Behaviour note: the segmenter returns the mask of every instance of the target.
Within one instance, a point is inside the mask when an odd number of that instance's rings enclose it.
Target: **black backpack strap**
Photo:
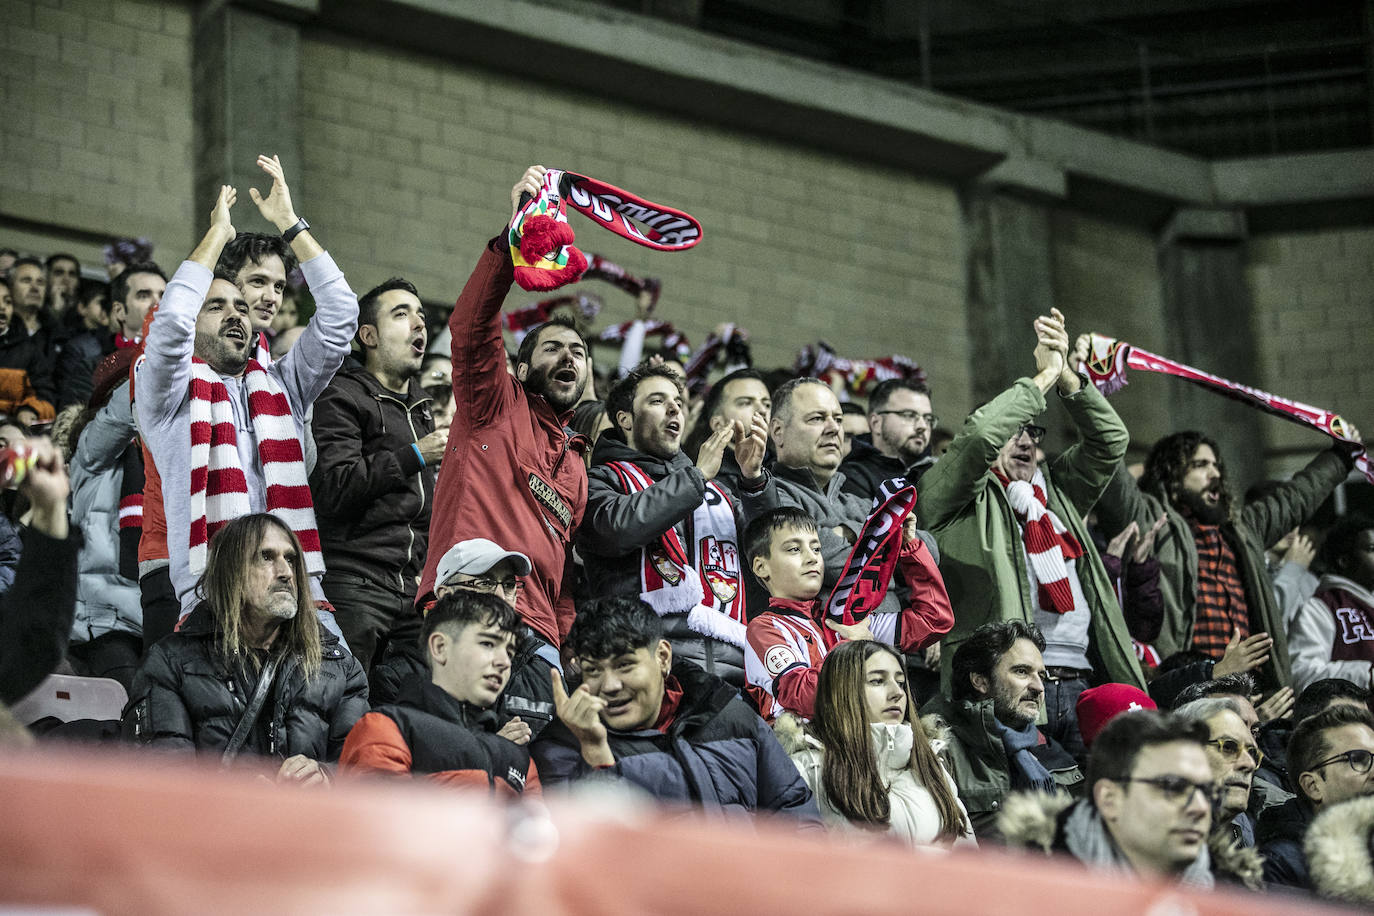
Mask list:
[[[258,680],[254,693],[235,729],[221,757],[221,764],[227,766],[235,760],[260,714],[272,687],[281,655],[275,653],[267,661]]]

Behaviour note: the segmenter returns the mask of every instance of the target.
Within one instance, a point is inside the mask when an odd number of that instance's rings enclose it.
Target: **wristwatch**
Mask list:
[[[283,233],[283,238],[286,243],[291,243],[297,235],[304,231],[308,230],[310,227],[308,223],[304,218],[300,218],[297,222]]]

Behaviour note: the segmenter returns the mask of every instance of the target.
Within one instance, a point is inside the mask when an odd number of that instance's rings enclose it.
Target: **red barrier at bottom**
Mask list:
[[[804,836],[780,823],[744,823],[670,815],[615,797],[504,807],[458,790],[418,785],[343,783],[317,790],[273,786],[253,776],[172,763],[161,757],[112,754],[76,756],[34,751],[0,758],[0,905],[82,906],[110,914],[310,913],[591,914],[693,913],[816,916],[823,914],[1011,914],[1185,916],[1266,916],[1321,909],[1305,901],[1228,891],[1203,894],[1090,873],[1070,864],[988,850],[922,856],[900,847]]]

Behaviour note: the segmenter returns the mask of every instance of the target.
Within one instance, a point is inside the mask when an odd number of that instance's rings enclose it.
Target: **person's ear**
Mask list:
[[[714,414],[708,420],[708,427],[712,432],[716,432],[723,428],[729,421],[721,414]]]
[[[1298,782],[1302,794],[1315,804],[1319,804],[1323,801],[1324,789],[1322,781],[1314,771],[1299,773]]]
[[[446,665],[449,646],[449,638],[440,631],[436,630],[428,638],[426,642],[430,657],[437,665]]]
[[[1119,819],[1122,802],[1122,792],[1120,783],[1107,779],[1099,779],[1094,784],[1092,792],[1094,804],[1098,811],[1105,821],[1113,823]]]
[[[781,420],[776,417],[771,417],[769,424],[769,435],[774,444],[775,448],[780,447],[782,442],[782,434],[784,426]]]
[[[364,347],[371,348],[376,348],[379,344],[379,333],[376,325],[364,324],[359,326],[357,334],[359,341]]]
[[[755,556],[751,564],[751,569],[754,575],[762,582],[766,583],[771,573],[768,556]]]
[[[981,696],[985,697],[990,694],[991,681],[986,675],[974,672],[969,675],[970,682],[976,692]]]
[[[618,429],[624,433],[628,434],[631,430],[633,426],[633,416],[631,411],[625,410],[616,411],[615,424]]]
[[[867,420],[870,436],[876,439],[878,435],[878,429],[882,421],[882,415],[875,413],[867,415]]]
[[[655,657],[661,672],[666,677],[670,671],[672,666],[672,653],[671,644],[665,639],[661,639],[659,642],[655,652]]]
[[[518,363],[515,370],[515,377],[522,383],[527,380],[529,369],[529,363]]]

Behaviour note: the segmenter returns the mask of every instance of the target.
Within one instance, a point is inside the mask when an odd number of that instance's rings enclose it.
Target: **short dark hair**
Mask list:
[[[787,529],[797,529],[813,532],[818,531],[818,524],[810,514],[798,507],[786,506],[767,511],[751,520],[746,527],[743,539],[743,548],[747,567],[751,567],[755,558],[768,556],[771,551],[773,537],[777,532]]]
[[[1348,680],[1340,678],[1325,678],[1311,683],[1304,689],[1295,702],[1292,715],[1293,721],[1298,722],[1324,711],[1336,700],[1348,700],[1366,707],[1370,699],[1370,694],[1368,690]]]
[[[146,273],[156,275],[166,282],[167,278],[162,269],[154,261],[141,261],[127,265],[124,270],[111,281],[109,301],[112,307],[115,302],[127,302],[130,279],[135,274]]]
[[[32,266],[37,268],[42,271],[46,272],[44,265],[38,258],[31,256],[20,256],[12,264],[10,268],[10,279],[12,280],[15,272],[19,267],[26,266]]]
[[[926,384],[912,380],[899,378],[885,380],[876,385],[869,396],[867,412],[870,416],[886,407],[893,394],[900,390],[905,390],[928,397],[932,396],[930,389]]]
[[[606,413],[614,427],[618,429],[617,418],[619,411],[632,411],[633,401],[638,387],[642,382],[651,378],[663,378],[669,380],[679,392],[685,394],[685,389],[679,375],[666,365],[645,363],[636,367],[614,385],[606,398]]]
[[[1289,741],[1286,758],[1291,780],[1300,798],[1306,801],[1307,797],[1301,786],[1300,775],[1311,770],[1319,763],[1332,755],[1334,748],[1326,739],[1326,732],[1348,725],[1364,725],[1374,730],[1374,718],[1367,709],[1359,708],[1346,704],[1339,704],[1299,721]]]
[[[569,426],[575,432],[589,439],[594,438],[596,432],[607,412],[605,402],[598,400],[586,400],[576,405]]]
[[[971,675],[980,674],[990,679],[999,659],[1010,650],[1017,641],[1023,639],[1030,640],[1042,654],[1046,644],[1038,625],[1018,620],[989,622],[980,626],[956,649],[952,662],[952,696],[957,701],[974,699],[978,696],[972,684]]]
[[[829,391],[829,386],[815,377],[797,377],[789,380],[778,386],[771,394],[771,416],[773,420],[780,420],[785,426],[790,419],[791,401],[797,388],[809,384],[819,385]]]
[[[634,652],[642,648],[654,649],[663,637],[663,622],[649,605],[637,597],[618,596],[590,600],[580,607],[564,642],[573,657],[589,660],[600,660]]]
[[[534,351],[544,330],[551,327],[560,327],[574,331],[582,342],[585,349],[586,342],[575,321],[568,315],[559,314],[530,329],[521,340],[516,359],[516,366],[530,363]]]
[[[1179,692],[1174,704],[1174,709],[1195,700],[1213,696],[1226,695],[1242,696],[1248,699],[1258,691],[1254,676],[1248,672],[1235,672],[1216,679],[1198,682],[1189,685]]]
[[[289,276],[297,267],[297,260],[290,247],[280,235],[248,232],[239,232],[222,250],[218,264],[232,274],[237,282],[237,276],[249,262],[260,264],[270,256],[275,255],[282,260],[285,274]]]
[[[523,625],[517,611],[504,600],[493,594],[454,589],[448,592],[437,600],[424,619],[419,643],[424,647],[433,633],[441,628],[454,638],[467,626],[474,624],[489,626],[518,637],[523,633]],[[426,661],[429,654],[425,651]]]
[[[44,262],[44,267],[49,270],[55,262],[59,260],[69,260],[77,265],[78,273],[80,270],[80,261],[73,254],[62,252],[57,252],[49,255]]]
[[[1357,542],[1360,534],[1367,530],[1374,530],[1374,517],[1358,512],[1340,517],[1329,530],[1320,551],[1323,567],[1326,571],[1341,574],[1341,561],[1354,557],[1357,552]]]
[[[399,289],[410,293],[419,298],[418,290],[410,281],[398,276],[393,276],[365,293],[359,300],[359,314],[358,325],[376,325],[377,321],[378,303],[380,296],[390,291]]]
[[[862,406],[855,402],[851,401],[843,401],[840,403],[842,416],[854,416],[867,417],[867,412]]]
[[[701,410],[692,429],[684,440],[683,450],[689,455],[696,455],[701,445],[711,435],[710,420],[720,413],[727,386],[736,381],[749,379],[758,381],[767,389],[766,381],[761,373],[751,368],[742,368],[727,374],[715,382],[708,390]]]
[[[83,305],[100,296],[104,296],[106,300],[106,308],[113,304],[109,296],[111,284],[98,280],[82,278],[78,284],[77,301]]]
[[[1209,727],[1203,722],[1189,719],[1176,714],[1149,710],[1136,710],[1121,714],[1111,719],[1093,741],[1087,769],[1087,787],[1090,799],[1093,788],[1099,779],[1122,780],[1130,777],[1137,757],[1143,748],[1174,742],[1193,742],[1204,748],[1210,737]]]

